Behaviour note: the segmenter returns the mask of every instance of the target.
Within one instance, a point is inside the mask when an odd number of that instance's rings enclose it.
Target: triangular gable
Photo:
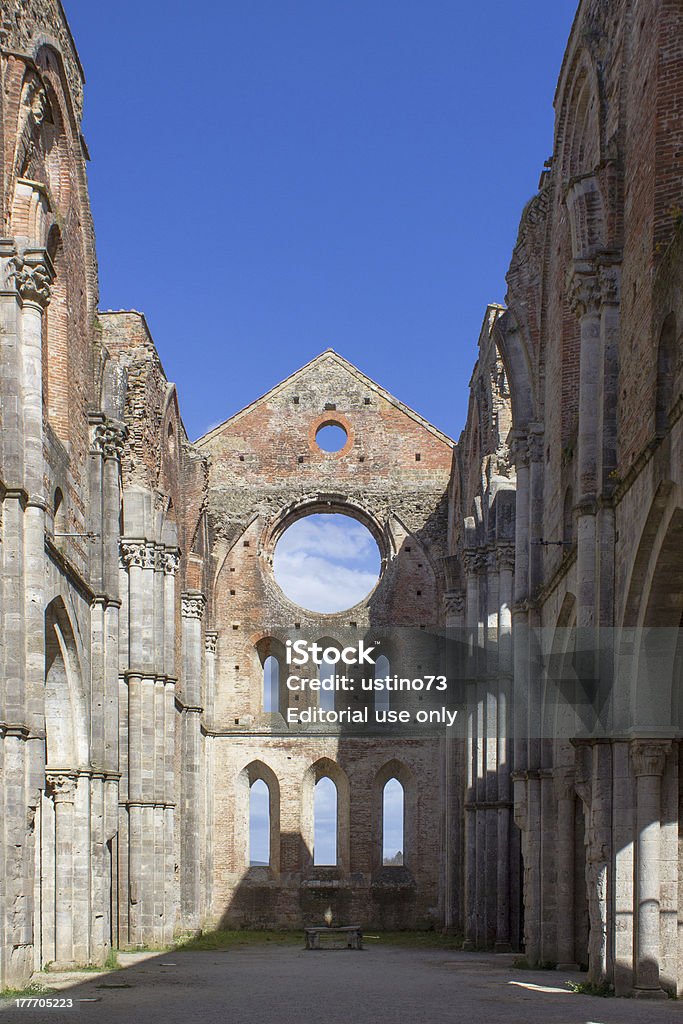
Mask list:
[[[237,421],[260,404],[289,386],[317,365],[327,360],[333,360],[344,370],[406,415],[451,448],[455,446],[455,441],[428,421],[413,409],[401,402],[333,349],[329,348],[317,356],[262,395],[198,439],[195,443],[200,448],[218,435],[229,425]]]

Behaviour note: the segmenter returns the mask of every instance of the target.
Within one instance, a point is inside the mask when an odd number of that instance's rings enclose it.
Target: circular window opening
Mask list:
[[[335,453],[341,451],[346,444],[348,437],[346,430],[338,424],[329,423],[321,426],[316,433],[316,443],[321,450],[328,453]]]
[[[314,513],[298,520],[285,530],[275,548],[273,563],[275,579],[286,596],[302,608],[317,613],[338,613],[354,606],[368,596],[378,582],[381,566],[381,556],[377,543],[368,529],[354,518],[343,513]]]

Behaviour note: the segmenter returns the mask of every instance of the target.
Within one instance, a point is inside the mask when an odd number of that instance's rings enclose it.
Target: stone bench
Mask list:
[[[305,928],[305,945],[307,950],[315,950],[323,948],[320,943],[321,937],[339,934],[346,937],[346,948],[359,950],[363,948],[362,941],[362,928],[358,925],[352,925],[350,926],[333,927],[323,926],[311,926]]]

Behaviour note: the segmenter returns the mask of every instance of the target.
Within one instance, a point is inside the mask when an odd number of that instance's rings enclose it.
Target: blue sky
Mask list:
[[[528,0],[522,5],[496,0],[463,3],[456,0],[249,0],[208,0],[195,7],[179,0],[124,0],[96,5],[90,0],[63,0],[87,75],[84,133],[92,156],[89,172],[100,267],[102,308],[138,308],[146,313],[168,376],[179,385],[181,410],[191,438],[199,436],[330,345],[446,432],[457,436],[463,425],[476,342],[487,302],[504,300],[504,279],[523,203],[534,193],[544,161],[552,151],[552,98],[576,0]]]

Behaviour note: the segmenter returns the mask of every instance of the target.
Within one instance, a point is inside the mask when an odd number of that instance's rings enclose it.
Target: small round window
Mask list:
[[[335,423],[328,423],[322,425],[316,433],[316,443],[323,452],[330,453],[336,453],[342,450],[347,443],[348,437],[346,430],[341,426]]]
[[[381,555],[374,537],[363,524],[343,513],[315,513],[299,519],[287,528],[276,545],[273,561],[273,569],[276,581],[286,596],[293,602],[303,608],[316,613],[339,613],[361,602],[375,587],[381,571]]]

